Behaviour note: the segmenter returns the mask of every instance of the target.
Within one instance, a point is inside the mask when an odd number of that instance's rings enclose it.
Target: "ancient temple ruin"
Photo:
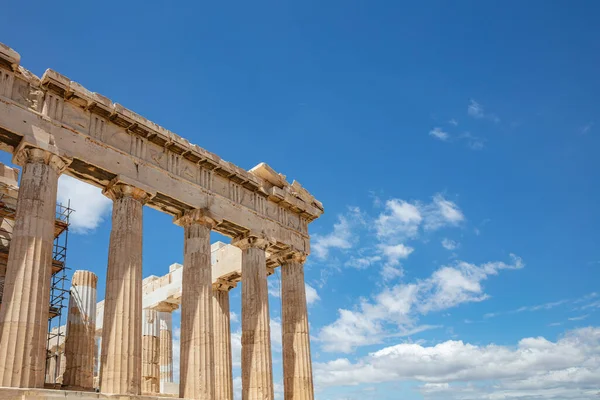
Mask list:
[[[323,214],[322,204],[297,182],[290,183],[263,162],[247,172],[98,94],[49,69],[39,78],[20,66],[20,54],[0,43],[0,148],[13,154],[13,163],[23,167],[0,307],[0,398],[77,397],[102,397],[85,391],[94,388],[94,368],[99,365],[97,384],[101,393],[133,397],[166,393],[172,368],[169,364],[170,311],[181,306],[181,349],[179,398],[232,400],[231,355],[228,292],[241,281],[242,313],[242,399],[261,400],[274,398],[267,284],[267,274],[281,266],[284,399],[312,400],[314,396],[303,264],[310,251],[308,224]],[[73,277],[66,337],[64,343],[65,365],[62,390],[45,390],[47,322],[50,292],[57,184],[60,174],[66,174],[101,188],[106,196],[114,200],[104,301],[96,305],[96,275],[78,270]],[[142,206],[148,206],[173,216],[173,222],[184,228],[184,264],[163,277],[142,281]],[[210,234],[213,230],[232,238],[231,245],[211,248]],[[94,339],[101,328],[101,340]],[[177,274],[179,287],[173,284]]]

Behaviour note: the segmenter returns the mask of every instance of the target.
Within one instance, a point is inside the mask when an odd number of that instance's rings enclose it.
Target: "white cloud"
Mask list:
[[[338,319],[331,324],[322,328],[317,338],[323,345],[324,351],[350,352],[356,347],[380,343],[385,337],[408,335],[415,331],[433,328],[429,326],[418,326],[418,316],[458,306],[463,303],[478,302],[487,299],[488,295],[484,292],[482,283],[490,276],[497,275],[499,271],[507,269],[518,269],[523,267],[523,262],[518,256],[511,255],[512,263],[490,262],[478,266],[462,261],[457,261],[451,265],[443,266],[434,272],[429,278],[408,284],[402,283],[389,287],[385,287],[370,300],[362,298],[355,310],[340,309]]]
[[[96,229],[99,225],[111,211],[112,201],[106,197],[101,193],[101,189],[66,175],[62,175],[59,179],[58,184],[57,202],[67,205],[70,199],[70,207],[75,210],[70,217],[70,226],[74,232],[83,234],[88,233]]]
[[[242,333],[240,329],[236,331],[231,333],[232,359],[232,363],[233,367],[241,367],[241,354],[242,346],[241,341]]]
[[[241,376],[237,376],[233,378],[234,394],[234,399],[237,400],[241,400],[242,398],[242,380]]]
[[[328,264],[329,268],[321,270],[322,282],[327,278],[328,270],[337,269],[341,265],[358,269],[365,269],[380,263],[382,276],[388,280],[402,276],[401,259],[405,259],[413,250],[404,241],[416,239],[422,231],[434,231],[445,227],[458,226],[466,218],[457,204],[447,199],[441,194],[436,194],[429,203],[417,201],[411,201],[395,198],[385,201],[383,210],[376,217],[370,217],[357,208],[351,208],[347,214],[338,216],[338,221],[328,235],[314,235],[313,253],[318,260],[324,260],[328,258],[332,250],[337,249],[346,253],[358,243],[362,243],[364,247],[353,251],[344,262],[338,263],[335,258],[332,263]],[[376,242],[366,241],[361,241],[361,236],[365,231],[365,226],[375,232]],[[276,296],[275,287],[270,283],[270,294]]]
[[[400,278],[404,275],[404,271],[403,268],[394,266],[389,264],[385,264],[381,270],[381,275],[384,281],[384,282],[388,282],[398,278]]]
[[[386,281],[390,281],[403,276],[403,270],[400,266],[400,260],[405,259],[415,250],[411,247],[401,244],[393,245],[381,244],[377,247],[384,257],[385,257],[386,261],[381,271],[382,278]]]
[[[530,311],[548,310],[564,304],[569,302],[569,300],[558,300],[560,301],[550,302],[546,303],[532,306],[524,306],[517,309],[514,312],[518,313],[526,311]]]
[[[279,298],[281,297],[280,285],[280,281],[278,280],[276,275],[272,277],[274,278],[268,279],[268,294],[274,297]]]
[[[306,283],[305,282],[306,299],[307,305],[311,305],[320,300],[320,296],[318,294],[317,290],[313,287]]]
[[[281,322],[279,318],[272,319],[270,321],[270,331],[271,343],[272,351],[281,352],[282,344],[282,331]]]
[[[483,106],[479,103],[474,100],[470,100],[470,104],[468,106],[467,110],[467,114],[472,117],[479,119],[486,118],[496,123],[500,122],[500,118],[494,114],[490,113],[486,113]]]
[[[359,208],[353,206],[347,215],[342,215],[338,216],[338,222],[334,224],[333,231],[326,235],[322,235],[316,234],[312,236],[312,249],[315,256],[320,259],[326,259],[329,253],[330,249],[350,249],[353,244],[353,228],[364,222]]]
[[[580,308],[582,309],[599,308],[600,308],[600,301],[596,301],[585,305]]]
[[[358,269],[365,269],[381,261],[382,257],[378,255],[374,255],[373,256],[355,257],[351,257],[344,265],[351,267]]]
[[[470,100],[470,104],[468,105],[468,109],[467,111],[469,116],[471,116],[475,118],[483,118],[484,116],[483,108],[480,104],[473,100]]]
[[[444,238],[441,243],[444,248],[451,251],[456,250],[460,245],[459,243],[453,240],[446,238]]]
[[[327,235],[316,235],[316,242],[313,247],[316,258],[322,260],[328,257],[332,249],[350,250],[356,243],[361,242],[361,235],[367,225],[375,234],[376,242],[362,242],[365,246],[352,252],[341,265],[358,269],[365,269],[377,265],[381,267],[380,273],[384,280],[388,281],[402,276],[403,272],[399,261],[406,258],[413,252],[413,248],[407,245],[405,241],[416,239],[421,232],[438,230],[444,227],[457,226],[466,218],[456,203],[446,199],[442,194],[436,194],[429,203],[417,201],[411,201],[395,198],[385,201],[383,210],[376,216],[371,218],[356,208],[351,210],[348,214],[340,216],[331,233]],[[339,269],[334,261],[329,269]],[[323,281],[326,274],[322,268],[321,275]],[[271,285],[270,294],[276,295]]]
[[[589,399],[597,397],[600,380],[600,328],[590,328],[571,331],[555,342],[539,337],[524,338],[514,347],[491,344],[483,346],[470,344],[459,341],[448,341],[427,347],[419,344],[404,343],[384,348],[354,362],[343,358],[324,363],[314,363],[315,375],[318,386],[332,386],[366,384],[407,380],[423,381],[420,390],[425,399],[471,400],[478,399],[498,400],[505,399]]]
[[[458,126],[458,121],[455,119],[453,118],[449,120],[448,123],[454,126]]]
[[[375,229],[379,238],[387,238],[392,237],[407,238],[416,237],[419,227],[423,218],[418,206],[399,199],[392,199],[385,202],[385,211],[379,215],[375,222]]]
[[[239,322],[239,319],[238,314],[232,311],[230,313],[230,321],[231,323],[235,323]]]
[[[443,141],[447,141],[450,139],[450,135],[438,127],[434,127],[429,133],[430,136],[434,137],[439,140]]]
[[[587,315],[582,315],[574,317],[571,317],[567,319],[570,321],[580,321],[585,319],[590,316],[588,315],[590,314],[585,314]]]
[[[441,194],[438,194],[433,197],[433,202],[422,207],[422,212],[424,219],[424,228],[427,230],[436,230],[446,226],[456,226],[466,219],[458,206],[453,202],[444,198]]]
[[[386,258],[388,264],[393,265],[397,265],[401,259],[406,258],[415,250],[411,247],[403,245],[405,244],[389,245],[382,244],[378,246],[382,253]]]

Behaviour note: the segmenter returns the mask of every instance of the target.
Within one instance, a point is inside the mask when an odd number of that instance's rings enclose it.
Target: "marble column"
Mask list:
[[[298,255],[294,255],[281,262],[281,280],[282,290],[281,294],[282,308],[282,340],[284,387],[284,400],[314,400],[314,393],[310,347],[310,340],[303,264],[306,257]]]
[[[20,387],[39,388],[44,386],[46,358],[47,326],[49,310],[50,286],[55,214],[58,177],[66,167],[66,163],[60,157],[43,150],[31,148],[22,148],[15,155],[15,160],[23,167],[23,171],[16,209],[15,221],[8,259],[0,317],[0,387]]]
[[[160,353],[160,341],[159,337],[160,331],[160,325],[157,311],[149,309],[144,309],[142,319],[142,393],[151,394],[159,393],[160,389],[160,385],[159,381],[160,373],[159,359]]]
[[[273,400],[274,396],[270,334],[270,320],[268,298],[266,261],[265,250],[268,244],[265,240],[253,237],[233,241],[232,244],[242,249],[242,386],[242,400]]]
[[[231,343],[230,311],[229,298],[229,290],[235,285],[225,284],[218,289],[213,289],[213,314],[214,336],[215,387],[215,400],[233,400],[232,356]]]
[[[179,306],[169,303],[160,304],[157,309],[160,328],[159,336],[160,344],[160,354],[159,358],[160,374],[160,392],[165,394],[164,383],[173,383],[173,345],[172,322],[172,312]]]
[[[79,270],[74,272],[70,294],[69,306],[65,344],[65,355],[66,359],[65,372],[63,378],[63,385],[76,388],[87,389],[93,389],[95,346],[97,283],[97,276],[89,271]]]
[[[182,281],[182,286],[180,355],[180,397],[193,399],[214,400],[213,326],[212,315],[212,287],[210,233],[215,223],[204,215],[201,210],[192,210],[175,222],[184,227],[184,261]]]
[[[129,185],[118,183],[106,188],[103,193],[113,200],[112,227],[110,238],[103,323],[100,378],[100,389],[101,393],[139,395],[141,391],[141,368],[142,344],[140,339],[142,335],[142,229],[143,204],[150,198],[146,192]]]

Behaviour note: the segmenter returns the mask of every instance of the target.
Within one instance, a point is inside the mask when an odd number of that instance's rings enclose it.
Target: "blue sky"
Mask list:
[[[166,2],[61,2],[48,6],[46,2],[6,3],[0,15],[0,41],[20,52],[23,66],[40,75],[50,67],[248,170],[262,161],[308,188],[325,205],[326,214],[310,225],[314,250],[306,266],[306,282],[314,289],[310,311],[313,356],[318,399],[595,399],[600,385],[599,239],[600,163],[597,154],[600,143],[599,6],[595,1],[462,2],[270,1],[191,4],[176,7]],[[60,199],[72,198],[79,217],[79,232],[69,237],[69,266],[74,269],[90,269],[100,274],[102,298],[110,223],[110,204],[93,189],[62,179]],[[165,274],[170,263],[182,261],[183,233],[167,216],[146,208],[144,216],[144,275]],[[280,299],[271,296],[272,325],[277,333]],[[275,377],[281,390],[280,344],[275,343]],[[232,300],[234,312],[239,312],[238,289]],[[277,275],[269,278],[273,294],[277,292]]]

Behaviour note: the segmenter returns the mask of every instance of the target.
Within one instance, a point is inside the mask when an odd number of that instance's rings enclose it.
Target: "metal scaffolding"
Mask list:
[[[55,233],[53,247],[53,254],[51,284],[49,310],[46,373],[46,382],[52,384],[59,383],[58,378],[62,375],[64,346],[66,331],[66,315],[63,319],[64,309],[67,311],[70,291],[68,284],[67,269],[67,252],[70,214],[74,211],[70,206],[70,201],[65,205],[58,203],[56,208],[55,227]]]

